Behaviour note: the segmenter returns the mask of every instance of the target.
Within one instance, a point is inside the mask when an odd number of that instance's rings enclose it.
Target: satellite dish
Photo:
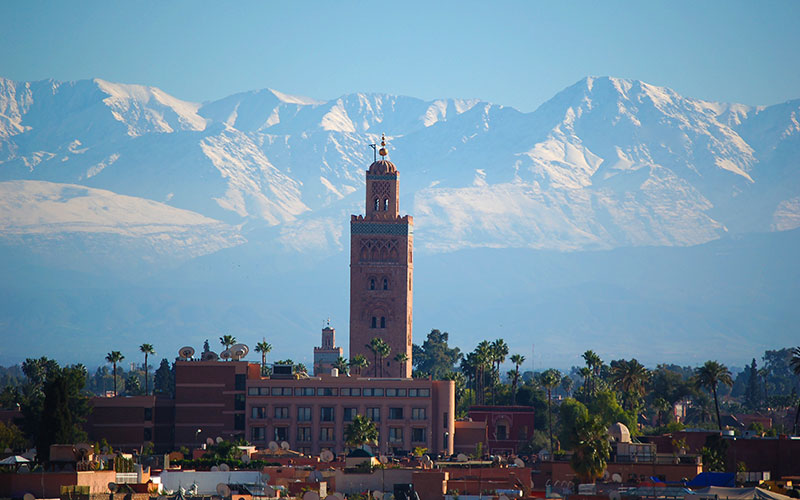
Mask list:
[[[114,493],[118,491],[118,484],[114,482],[109,482],[107,486],[109,491],[112,493]]]
[[[216,352],[210,351],[206,351],[201,354],[201,360],[204,361],[218,361],[219,357]]]
[[[383,499],[382,498],[383,496],[383,492],[379,490],[374,490],[372,493],[373,498],[377,500]]]
[[[231,352],[229,349],[225,349],[227,350],[222,351],[219,356],[222,359],[229,359],[232,357]]]
[[[323,450],[320,454],[320,459],[324,462],[328,462],[332,461],[335,457],[331,451],[326,449],[327,450]]]
[[[215,443],[214,439],[210,437],[209,436],[206,440],[207,445],[214,445]]]
[[[225,463],[224,463],[219,466],[219,470],[223,472],[228,472],[230,471],[230,467]]]
[[[465,462],[468,460],[468,456],[466,454],[460,453],[457,456],[456,460],[459,462]]]
[[[290,450],[290,444],[286,441],[282,441],[280,444],[280,448],[284,450]]]
[[[275,497],[276,495],[276,490],[272,487],[268,485],[264,488],[264,495],[267,497]],[[244,498],[241,499],[244,500]]]
[[[233,360],[237,361],[241,359],[246,356],[249,352],[249,348],[244,344],[234,344],[230,349],[231,356]]]
[[[33,494],[29,493],[25,493],[23,497],[23,500],[35,500],[35,496]]]
[[[210,470],[212,471],[210,472],[217,472],[219,471],[219,467],[215,465],[213,466],[212,466]]]
[[[268,443],[268,447],[270,451],[275,452],[279,449],[279,447],[278,443],[274,441],[271,441]]]
[[[622,477],[620,474],[616,473],[615,472],[612,476],[612,481],[616,483],[622,483]]]
[[[518,467],[525,467],[525,462],[520,458],[515,458],[514,460],[514,464]]]
[[[224,498],[230,496],[231,492],[230,488],[227,484],[223,483],[219,483],[216,487],[216,491],[220,496]]]
[[[429,465],[433,462],[430,456],[426,455],[423,455],[422,459],[422,463],[425,465]]]
[[[313,491],[308,491],[303,495],[302,500],[320,500],[319,494],[317,492]]]
[[[178,352],[180,358],[185,361],[191,359],[195,353],[195,351],[193,347],[189,346],[183,346]]]
[[[222,437],[218,436],[215,440],[217,444],[219,444],[223,442],[225,440]]]
[[[271,477],[267,472],[263,472],[262,474],[261,472],[261,478],[264,483],[268,483]]]
[[[240,460],[244,463],[246,464],[250,462],[251,460],[250,455],[249,455],[246,453],[245,453],[241,456]]]
[[[379,462],[382,464],[386,464],[388,461],[388,457],[384,455],[380,455],[379,458]]]

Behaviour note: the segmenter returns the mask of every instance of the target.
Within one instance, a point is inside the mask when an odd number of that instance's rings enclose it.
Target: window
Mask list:
[[[255,387],[250,387],[252,388],[248,388],[248,395],[255,396],[259,395],[259,388]]]
[[[425,420],[427,419],[426,414],[426,408],[412,408],[412,420]]]
[[[251,407],[251,418],[254,419],[261,419],[265,418],[266,414],[266,408],[264,407]]]
[[[297,442],[309,442],[312,440],[311,433],[311,427],[297,427]]]
[[[430,389],[419,389],[418,392],[418,396],[421,397],[430,397]]]
[[[301,388],[295,388],[295,395],[298,396],[314,396],[315,393],[314,388],[308,387],[305,387]]]
[[[369,288],[371,290],[375,290],[375,279],[373,278],[370,279]]]
[[[363,393],[364,396],[372,396],[383,397],[384,395],[384,389],[382,388],[364,388]]]
[[[385,317],[381,317],[380,320],[380,328],[385,328],[386,326],[386,321]]]
[[[391,407],[393,408],[389,408],[389,419],[392,420],[402,420],[403,418],[403,408],[401,407]]]
[[[375,198],[374,201],[374,209],[375,211],[379,211],[380,205],[379,207],[380,202],[379,198]]]
[[[504,424],[500,424],[496,426],[496,432],[495,432],[497,441],[498,440],[506,440],[508,436],[507,435],[507,426]]]
[[[408,396],[411,397],[417,397],[418,395],[418,389],[409,389],[408,392]]]
[[[390,199],[386,198],[384,200],[384,211],[388,211],[389,205],[389,200]]]
[[[443,426],[446,430],[448,427],[448,412],[444,412],[443,415]]]
[[[144,420],[147,421],[151,421],[153,418],[153,409],[151,408],[144,408]]]
[[[323,422],[333,422],[334,420],[334,408],[332,407],[322,407],[320,408],[321,412],[321,415],[320,420]]]
[[[244,374],[236,374],[235,377],[235,390],[240,391],[244,391],[246,388],[246,375]]]
[[[385,278],[383,280],[383,290],[388,290],[388,280],[389,279]]]
[[[251,430],[251,441],[264,441],[265,439],[265,428],[263,427],[252,427]]]
[[[289,411],[288,407],[275,407],[274,410],[274,418],[279,419],[288,419],[289,417]]]
[[[148,441],[152,440],[152,428],[144,428],[143,431],[143,439],[144,441]]]
[[[237,430],[244,430],[245,428],[245,416],[244,412],[239,414],[235,414],[234,417],[234,429]]]
[[[361,389],[359,388],[341,388],[340,391],[340,395],[343,396],[356,396],[356,397],[361,395]]]
[[[380,408],[378,407],[375,407],[371,408],[367,408],[367,415],[366,413],[367,418],[371,420],[373,422],[380,422]]]
[[[311,421],[312,418],[311,413],[311,408],[309,407],[299,407],[298,410],[297,420],[299,421],[308,422],[306,421]]]
[[[422,443],[426,441],[425,432],[426,428],[412,428],[412,434],[411,438],[412,442],[417,443]]]
[[[336,396],[338,392],[337,388],[331,388],[327,387],[325,388],[317,388],[317,396]]]
[[[376,317],[372,317],[371,320],[371,328],[377,328],[377,319]]]
[[[274,440],[277,442],[285,441],[288,440],[288,432],[289,428],[285,426],[279,427],[274,427]]]
[[[397,389],[397,396],[400,397],[406,397],[407,393],[407,391],[408,390],[400,388],[402,389]]]
[[[348,408],[344,408],[344,415],[343,417],[344,421],[348,422],[352,421],[354,417],[358,414],[357,409],[357,408],[350,407]]]
[[[246,409],[245,400],[245,395],[243,394],[237,394],[235,395],[234,404],[234,410],[236,410],[241,411]]]
[[[397,428],[393,427],[389,429],[389,443],[393,443],[402,444],[403,440],[403,428]]]
[[[321,427],[320,430],[320,441],[326,442],[335,441],[334,433],[334,429],[331,427]]]
[[[393,388],[387,388],[386,391],[386,396],[389,397],[395,397],[397,394],[397,390]]]

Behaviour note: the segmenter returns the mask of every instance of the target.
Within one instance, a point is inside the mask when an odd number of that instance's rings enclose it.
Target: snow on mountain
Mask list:
[[[764,108],[716,103],[684,97],[669,89],[637,81],[590,76],[568,87],[531,114],[476,100],[424,100],[381,94],[351,94],[325,102],[268,89],[241,93],[200,105],[179,100],[153,87],[112,83],[101,80],[70,82],[15,82],[0,78],[0,180],[40,180],[77,184],[156,201],[233,224],[256,222],[285,227],[273,236],[275,245],[296,249],[314,249],[314,234],[326,236],[331,251],[346,247],[347,221],[342,209],[361,211],[363,173],[372,159],[371,147],[384,131],[390,139],[390,155],[401,171],[401,210],[415,215],[418,245],[437,252],[473,247],[522,247],[569,250],[646,245],[692,245],[716,239],[727,231],[746,232],[792,228],[799,219],[796,159],[800,153],[797,101]]]

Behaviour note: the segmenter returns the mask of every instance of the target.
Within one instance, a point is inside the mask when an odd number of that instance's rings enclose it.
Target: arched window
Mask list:
[[[380,328],[385,328],[386,326],[386,322],[385,317],[381,317],[380,320]]]
[[[377,211],[380,209],[380,202],[379,198],[375,198],[374,203],[374,210]]]
[[[387,278],[383,278],[383,290],[388,290],[388,280]]]
[[[389,200],[390,199],[386,198],[384,200],[384,211],[388,211],[389,205]]]
[[[369,289],[371,290],[375,290],[375,279],[373,278],[370,279]]]
[[[377,319],[376,317],[372,317],[371,322],[371,328],[373,328],[373,329],[377,327]]]

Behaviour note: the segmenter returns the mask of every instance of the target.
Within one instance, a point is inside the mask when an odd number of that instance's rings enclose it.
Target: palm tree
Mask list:
[[[348,446],[355,447],[359,447],[365,444],[372,444],[377,443],[378,437],[378,431],[375,425],[370,419],[365,416],[359,415],[355,415],[351,423],[346,427],[344,432],[345,442]]]
[[[148,388],[148,375],[149,371],[148,364],[148,355],[156,355],[153,345],[146,343],[139,346],[140,352],[144,353],[145,357],[144,367],[145,377],[145,395],[149,395]]]
[[[516,396],[517,386],[520,376],[519,371],[519,367],[525,362],[525,357],[519,354],[513,354],[510,358],[511,362],[515,365],[515,375],[512,380],[512,404],[516,404]]]
[[[570,397],[574,381],[571,377],[567,375],[562,378],[561,383],[561,388],[564,392],[567,397]]]
[[[662,397],[656,397],[653,402],[653,408],[656,410],[658,423],[659,427],[664,425],[663,418],[665,412],[666,412],[673,407],[667,400]]]
[[[490,354],[493,364],[496,364],[496,368],[493,372],[497,374],[499,383],[500,365],[505,361],[506,357],[509,353],[509,348],[503,339],[496,339],[491,345]],[[495,380],[492,380],[492,404],[495,404],[496,400],[496,392],[497,384]]]
[[[758,374],[761,378],[763,382],[763,398],[764,406],[766,409],[768,405],[767,401],[768,397],[767,381],[769,374],[769,370],[765,367],[763,367],[758,370]]]
[[[478,404],[485,404],[485,371],[491,362],[491,344],[485,340],[478,344],[475,350],[475,359],[477,371],[477,394],[476,396]]]
[[[377,378],[378,363],[377,359],[380,348],[381,349],[380,345],[382,341],[379,337],[373,337],[368,344],[365,345],[366,348],[370,350],[373,354],[374,359],[374,363],[373,375]]]
[[[577,430],[578,443],[573,452],[571,466],[583,483],[592,482],[603,474],[610,456],[610,448],[607,430],[605,426],[597,416],[590,416],[588,421],[584,422]]]
[[[796,375],[800,376],[800,346],[792,349],[792,357],[790,361],[790,365],[793,371]],[[797,436],[798,430],[798,421],[800,418],[800,401],[798,401],[798,406],[796,412],[793,429],[793,434]]]
[[[266,372],[266,356],[272,349],[272,345],[264,340],[266,339],[262,337],[262,341],[256,344],[255,351],[261,353],[262,358],[261,369],[261,373],[263,376]]]
[[[378,357],[379,355],[381,365],[380,376],[383,377],[383,364],[384,366],[383,360],[387,358],[391,352],[391,346],[387,343],[381,339],[378,348]]]
[[[589,383],[590,381],[590,392],[592,395],[596,394],[597,387],[596,380],[599,376],[603,365],[602,359],[592,350],[586,350],[582,356],[583,357],[590,372]]]
[[[703,366],[695,368],[695,384],[697,388],[705,388],[711,391],[714,398],[715,408],[719,430],[721,431],[721,421],[718,401],[717,388],[720,382],[730,387],[733,383],[730,372],[726,366],[715,361],[708,360]]]
[[[561,373],[555,369],[549,369],[541,374],[541,384],[547,389],[548,403],[549,436],[550,440],[550,448],[551,454],[554,450],[553,443],[552,420],[551,392],[554,388],[558,387],[561,379]]]
[[[120,351],[113,351],[108,353],[106,357],[106,361],[113,364],[114,397],[118,396],[117,395],[117,373],[116,369],[117,367],[117,363],[123,360],[124,358]]]
[[[408,355],[404,352],[399,352],[401,353],[397,353],[393,360],[401,364],[402,368],[402,373],[405,373],[405,369],[406,365],[405,364],[408,360]]]
[[[340,375],[344,375],[349,376],[348,369],[348,363],[346,359],[340,356],[333,364],[333,368],[337,369]]]
[[[369,362],[367,358],[363,355],[357,354],[350,359],[349,363],[350,367],[355,369],[357,374],[361,375],[363,369],[369,367]]]
[[[227,334],[219,338],[220,342],[224,347],[226,350],[228,349],[237,342],[235,337]]]
[[[634,358],[629,361],[623,359],[612,363],[611,371],[611,380],[614,388],[622,394],[624,402],[628,403],[628,409],[632,410],[634,406],[634,399],[639,400],[645,393],[645,387],[650,377],[650,372]]]

